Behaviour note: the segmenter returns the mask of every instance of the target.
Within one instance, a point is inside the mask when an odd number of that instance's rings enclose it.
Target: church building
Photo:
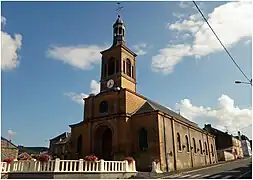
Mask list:
[[[126,46],[126,28],[122,19],[119,15],[113,26],[113,42],[111,47],[101,52],[102,56],[101,67],[100,93],[96,95],[92,94],[89,97],[85,98],[84,113],[83,121],[76,124],[70,125],[71,129],[70,145],[69,150],[70,154],[69,158],[74,159],[83,158],[88,155],[95,154],[99,159],[110,160],[121,160],[127,156],[133,157],[136,161],[137,170],[147,170],[151,168],[152,161],[156,160],[160,163],[162,171],[171,171],[203,166],[217,162],[217,156],[214,136],[200,128],[194,123],[165,107],[143,96],[136,91],[136,54]]]

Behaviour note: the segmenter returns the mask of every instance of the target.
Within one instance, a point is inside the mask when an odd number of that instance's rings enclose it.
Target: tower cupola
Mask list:
[[[119,14],[118,17],[116,21],[113,25],[113,45],[111,46],[116,46],[120,44],[124,44],[125,46],[125,28],[124,23]]]

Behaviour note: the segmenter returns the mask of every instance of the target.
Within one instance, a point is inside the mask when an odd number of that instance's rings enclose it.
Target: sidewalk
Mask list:
[[[213,164],[210,164],[205,166],[199,167],[195,167],[187,169],[175,171],[170,172],[166,172],[157,174],[149,172],[138,172],[136,176],[136,177],[132,178],[135,179],[155,179],[160,178],[166,176],[170,176],[176,174],[181,174],[186,172],[195,171],[193,170],[198,170],[211,167],[223,164],[230,163],[236,161],[238,161],[246,159],[250,159],[252,157],[245,157],[247,158],[233,160],[229,161],[221,161],[217,163]]]

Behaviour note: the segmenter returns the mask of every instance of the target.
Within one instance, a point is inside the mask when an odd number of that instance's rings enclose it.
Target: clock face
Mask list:
[[[112,88],[114,85],[114,81],[111,79],[107,81],[107,86],[108,88]]]

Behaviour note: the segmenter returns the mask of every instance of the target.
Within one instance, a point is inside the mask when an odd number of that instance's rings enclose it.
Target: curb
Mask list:
[[[181,174],[193,172],[206,169],[214,167],[220,166],[224,164],[234,162],[240,160],[246,160],[251,159],[251,157],[247,157],[242,159],[238,159],[227,161],[221,161],[217,163],[213,164],[210,164],[205,166],[193,168],[181,170],[178,171],[168,172],[163,173],[154,175],[152,178],[167,178],[171,176],[176,174],[180,174],[181,176]],[[149,177],[150,179],[150,174]]]

